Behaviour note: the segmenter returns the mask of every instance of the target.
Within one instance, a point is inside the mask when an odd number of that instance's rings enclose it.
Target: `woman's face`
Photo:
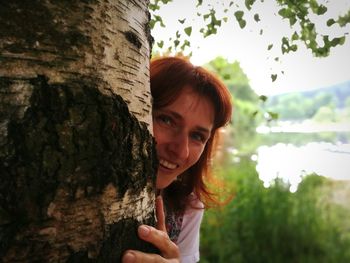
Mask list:
[[[214,120],[214,108],[212,104],[207,98],[194,93],[190,86],[186,86],[176,100],[163,108],[154,110],[153,113],[153,129],[155,138],[157,143],[156,147],[159,160],[159,165],[156,184],[157,189],[163,189],[170,185],[178,176],[196,163],[200,157],[211,134]]]

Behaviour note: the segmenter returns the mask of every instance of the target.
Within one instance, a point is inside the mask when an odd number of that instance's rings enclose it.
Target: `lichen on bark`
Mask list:
[[[1,183],[0,188],[0,257],[5,262],[16,260],[20,262],[79,262],[118,262],[123,249],[148,247],[137,238],[136,227],[140,223],[154,224],[154,212],[142,211],[141,207],[151,207],[154,200],[155,162],[154,142],[146,126],[136,120],[121,97],[114,94],[104,95],[95,87],[109,84],[87,78],[79,82],[72,81],[61,84],[49,84],[44,75],[39,77],[20,81],[22,86],[24,82],[30,95],[22,113],[13,115],[5,121],[7,113],[2,112],[0,122],[4,124],[0,138],[2,148],[0,156]],[[6,78],[0,78],[1,91],[9,90],[17,82]]]

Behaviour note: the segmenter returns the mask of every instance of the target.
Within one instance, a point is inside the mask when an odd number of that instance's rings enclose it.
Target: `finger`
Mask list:
[[[160,255],[148,253],[144,253],[139,251],[131,250],[129,250],[125,252],[122,258],[122,263],[162,263],[169,262],[165,260],[167,259],[161,257]]]
[[[161,196],[158,196],[155,201],[156,201],[156,213],[157,221],[156,228],[159,230],[163,230],[161,231],[168,232],[166,231],[165,220],[165,216],[164,209],[163,200]]]
[[[158,248],[163,256],[166,258],[178,258],[179,256],[179,250],[175,243],[172,242],[166,232],[162,231],[150,226],[145,225],[141,225],[138,229],[138,233],[140,238],[152,244]]]

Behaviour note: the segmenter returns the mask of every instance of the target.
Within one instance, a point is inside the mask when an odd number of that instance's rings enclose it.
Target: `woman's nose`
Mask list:
[[[187,159],[189,155],[189,142],[187,134],[183,133],[184,132],[179,132],[174,136],[173,140],[170,145],[170,149],[175,158],[177,158],[181,160]]]

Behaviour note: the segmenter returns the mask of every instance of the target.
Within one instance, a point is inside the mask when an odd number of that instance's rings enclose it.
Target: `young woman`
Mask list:
[[[153,127],[159,164],[156,185],[161,197],[157,198],[156,203],[158,223],[157,229],[149,226],[140,226],[138,230],[140,238],[144,239],[159,248],[161,256],[128,250],[123,257],[123,263],[136,262],[175,262],[190,263],[199,261],[199,231],[204,209],[216,203],[215,197],[208,189],[206,183],[210,176],[212,155],[218,135],[219,128],[224,126],[230,121],[232,108],[230,94],[222,82],[212,74],[203,68],[192,65],[188,60],[178,57],[164,57],[153,60],[150,67],[151,77],[151,91],[153,98]]]

